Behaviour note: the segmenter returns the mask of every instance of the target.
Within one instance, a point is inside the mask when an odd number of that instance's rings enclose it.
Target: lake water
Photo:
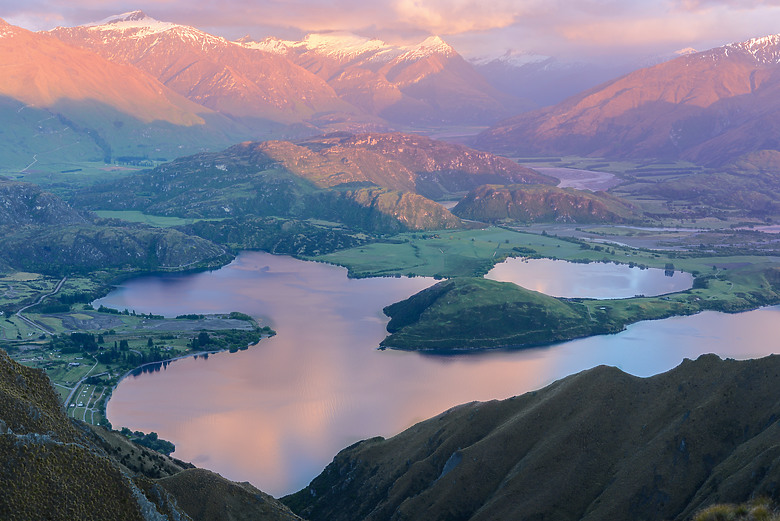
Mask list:
[[[442,357],[375,349],[385,334],[386,319],[380,308],[404,298],[435,282],[429,279],[347,279],[345,269],[261,253],[242,253],[233,263],[217,271],[180,276],[158,276],[131,280],[97,304],[167,315],[240,311],[271,319],[278,335],[248,350],[174,362],[162,371],[124,379],[108,404],[108,417],[116,429],[124,425],[134,430],[154,431],[177,444],[175,456],[215,471],[232,480],[247,481],[276,496],[301,489],[328,464],[338,451],[358,440],[379,435],[390,436],[419,421],[435,415],[455,405],[476,400],[502,399],[536,389],[567,375],[601,364],[613,365],[641,377],[669,370],[684,360],[710,352],[733,358],[759,357],[777,350],[780,336],[780,306],[736,315],[711,313],[636,324],[620,334],[588,338],[541,348]]]
[[[518,284],[523,287],[558,297],[574,297],[604,299],[625,298],[639,295],[654,296],[686,290],[691,288],[693,281],[692,275],[688,273],[670,271],[671,277],[660,269],[642,269],[609,263],[571,263],[559,260],[510,258],[496,266],[486,274],[486,278]]]

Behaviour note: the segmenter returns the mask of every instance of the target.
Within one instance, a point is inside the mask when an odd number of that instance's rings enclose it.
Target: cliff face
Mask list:
[[[189,465],[132,443],[119,434],[88,426],[66,417],[46,375],[42,372],[19,365],[0,349],[0,491],[0,519],[25,521],[34,519],[59,520],[157,520],[226,519],[293,520],[300,519],[277,501],[250,486],[231,482],[216,474],[198,469],[183,470]],[[193,493],[204,490],[216,491],[220,494]]]
[[[755,495],[779,496],[780,458],[776,441],[780,432],[780,356],[741,362],[706,355],[695,361],[688,360],[672,371],[649,378],[637,378],[610,367],[598,367],[563,379],[541,390],[506,400],[462,405],[415,426],[392,438],[366,440],[344,450],[307,488],[283,500],[298,513],[312,520],[517,519],[689,519],[698,508],[717,502],[742,502]]]

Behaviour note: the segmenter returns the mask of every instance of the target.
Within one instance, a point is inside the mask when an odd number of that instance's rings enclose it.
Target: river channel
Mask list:
[[[321,471],[339,450],[359,440],[379,435],[387,437],[458,404],[478,400],[502,399],[536,389],[568,375],[604,363],[642,377],[672,369],[684,359],[714,352],[724,357],[753,358],[775,352],[780,334],[780,306],[734,315],[706,312],[698,315],[634,324],[621,334],[588,338],[540,348],[496,351],[452,356],[436,356],[376,349],[386,332],[382,307],[407,297],[436,282],[425,278],[348,279],[344,268],[249,251],[221,270],[194,274],[145,277],[129,281],[95,304],[172,316],[188,313],[246,312],[270,323],[279,334],[248,350],[177,361],[158,372],[125,378],[115,391],[106,411],[115,428],[126,426],[134,430],[153,431],[176,444],[175,456],[215,471],[232,480],[247,481],[276,496],[299,490]],[[567,262],[547,275],[558,279]]]

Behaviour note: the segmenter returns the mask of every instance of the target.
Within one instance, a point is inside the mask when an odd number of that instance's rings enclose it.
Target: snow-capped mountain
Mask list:
[[[110,160],[118,156],[171,157],[175,154],[192,153],[214,146],[223,146],[241,135],[241,130],[231,121],[171,90],[149,74],[129,65],[112,62],[90,51],[67,44],[45,33],[34,33],[0,20],[0,60],[4,66],[0,78],[0,107],[5,135],[17,137],[0,141],[0,156],[7,168],[22,167],[34,160],[43,163],[51,157],[72,160]]]
[[[701,52],[688,53],[668,61],[638,70],[572,97],[551,107],[506,120],[483,134],[480,139],[481,146],[491,150],[511,150],[522,153],[591,155],[601,157],[680,158],[702,163],[722,164],[750,151],[777,148],[780,136],[780,36],[775,35],[727,45]]]
[[[326,82],[280,55],[250,48],[204,32],[192,27],[159,21],[138,10],[73,28],[58,27],[50,33],[68,43],[94,51],[112,61],[133,65],[153,75],[169,87],[193,101],[251,125],[260,124],[264,121],[290,123],[302,121],[322,112],[357,112],[354,108],[341,100]]]
[[[311,33],[298,42],[269,38],[256,42],[245,38],[237,42],[248,48],[270,52],[286,57],[328,82],[341,98],[370,113],[399,124],[469,123],[484,124],[510,112],[519,112],[530,107],[529,103],[524,103],[495,89],[445,41],[437,36],[431,36],[416,44],[401,46],[344,32]]]
[[[754,38],[744,42],[732,43],[721,48],[721,52],[727,56],[731,53],[738,52],[746,53],[752,57],[757,65],[773,65],[780,64],[780,34],[776,34],[758,38]]]
[[[308,34],[302,41],[281,40],[272,36],[258,42],[247,39],[238,40],[243,46],[283,55],[294,54],[302,54],[306,52],[310,52],[336,60],[342,63],[358,61],[369,61],[386,62],[394,58],[403,52],[400,48],[392,46],[380,40],[362,37],[351,33],[333,32],[329,33],[318,33]]]

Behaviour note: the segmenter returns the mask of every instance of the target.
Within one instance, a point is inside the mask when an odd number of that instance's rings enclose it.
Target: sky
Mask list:
[[[224,0],[217,2],[196,0],[0,0],[0,18],[31,30],[46,30],[58,26],[69,26],[96,21],[112,15],[139,9],[159,20],[194,26],[204,31],[231,39],[247,35],[259,40],[269,35],[294,40],[309,32],[347,31],[397,44],[412,43],[434,34],[439,35],[465,56],[498,55],[509,49],[570,60],[605,60],[662,56],[687,47],[701,50],[754,37],[780,33],[780,0],[369,0]]]

